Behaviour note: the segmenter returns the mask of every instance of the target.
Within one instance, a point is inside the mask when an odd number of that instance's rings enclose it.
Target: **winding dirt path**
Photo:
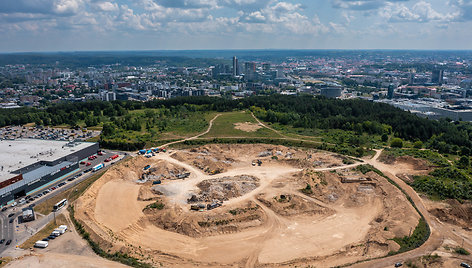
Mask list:
[[[191,137],[176,141],[161,145],[160,147],[167,147],[171,145],[179,143],[190,140],[196,139],[208,133],[211,129],[213,125],[213,122],[222,114],[217,114],[214,118],[210,120],[209,125],[206,131],[203,132],[195,136]]]
[[[440,247],[445,237],[453,239],[457,242],[461,242],[464,241],[464,247],[470,252],[472,248],[472,242],[470,239],[466,239],[446,225],[433,218],[428,211],[421,198],[415,190],[402,180],[395,175],[399,171],[393,166],[379,162],[378,159],[383,150],[376,150],[376,155],[371,159],[365,161],[384,173],[388,177],[392,180],[404,191],[410,196],[413,202],[424,217],[429,226],[430,226],[431,234],[428,240],[420,247],[410,251],[400,254],[370,261],[354,265],[351,267],[358,267],[381,268],[386,266],[386,264],[392,264],[398,262],[402,262],[406,260],[411,259],[430,254]]]

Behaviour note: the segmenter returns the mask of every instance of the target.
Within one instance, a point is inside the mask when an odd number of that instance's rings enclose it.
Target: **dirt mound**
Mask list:
[[[251,176],[243,175],[232,177],[224,177],[212,179],[205,180],[196,185],[200,190],[200,192],[192,196],[188,201],[189,203],[204,202],[212,202],[216,200],[221,201],[227,201],[230,199],[238,197],[250,192],[259,187],[259,179],[255,177]]]
[[[226,171],[235,161],[234,159],[227,157],[219,155],[209,153],[209,150],[203,149],[200,151],[193,150],[189,152],[185,151],[173,153],[172,157],[177,160],[188,163],[198,168],[208,174],[215,175]]]
[[[144,210],[150,222],[160,228],[169,231],[193,237],[203,237],[241,232],[246,229],[260,226],[264,221],[264,214],[258,205],[251,201],[242,206],[229,209],[225,208],[216,209],[212,211],[200,212],[191,212],[183,211],[179,208],[174,207],[170,208],[165,208],[161,210]]]
[[[159,160],[151,163],[143,168],[142,173],[140,177],[137,181],[139,183],[153,182],[153,181],[169,179],[169,180],[184,179],[190,176],[190,172],[186,169],[161,160]]]
[[[236,126],[234,128],[242,131],[249,132],[253,132],[257,131],[257,130],[262,128],[263,127],[258,124],[247,122],[244,123],[237,123],[233,124]]]
[[[383,162],[390,165],[398,165],[402,167],[399,170],[403,169],[415,171],[427,171],[431,169],[431,168],[427,161],[409,156],[402,156],[396,157],[392,155],[383,153],[379,158],[379,161]]]
[[[462,204],[455,200],[447,200],[447,205],[443,208],[435,208],[428,211],[435,216],[441,221],[446,222],[466,228],[472,228],[472,202],[467,202]]]
[[[410,165],[413,170],[428,170],[431,168],[430,167],[426,161],[421,159],[419,159],[409,156],[401,156],[397,158],[396,159],[394,164],[405,164]]]
[[[263,194],[257,195],[257,199],[270,209],[282,216],[310,215],[311,216],[318,215],[322,215],[324,216],[334,214],[335,212],[334,210],[321,206],[317,204],[312,201],[297,195],[283,194],[275,196],[271,198]]]

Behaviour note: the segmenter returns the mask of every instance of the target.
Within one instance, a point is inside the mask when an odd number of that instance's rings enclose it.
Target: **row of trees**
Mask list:
[[[422,141],[426,147],[436,149],[446,153],[467,149],[472,149],[472,125],[465,122],[450,122],[446,120],[435,121],[422,118],[389,105],[360,100],[340,100],[309,96],[292,96],[272,95],[270,96],[256,96],[239,100],[205,97],[185,97],[166,100],[156,100],[144,103],[129,101],[69,103],[53,105],[45,109],[24,108],[0,111],[0,126],[13,125],[20,125],[33,122],[45,125],[53,125],[68,124],[73,126],[80,120],[87,120],[87,125],[93,125],[100,122],[100,117],[110,118],[120,118],[113,123],[118,127],[126,129],[137,129],[137,123],[131,124],[122,118],[132,110],[150,108],[162,108],[172,114],[181,109],[189,112],[208,111],[229,111],[237,109],[252,109],[258,117],[268,122],[302,128],[335,129],[349,130],[359,133],[377,134],[381,135],[393,133],[397,137],[411,141]],[[153,119],[161,116],[147,115]],[[97,117],[92,121],[90,117]],[[155,120],[149,124],[156,124]]]

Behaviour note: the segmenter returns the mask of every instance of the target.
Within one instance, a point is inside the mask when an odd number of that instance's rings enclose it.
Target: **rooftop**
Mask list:
[[[17,139],[15,140],[0,140],[0,181],[2,181],[13,177],[12,172],[40,161],[53,161],[66,156],[72,153],[88,147],[92,145],[92,143],[84,142],[75,142],[72,144],[66,141],[43,140],[37,139]]]

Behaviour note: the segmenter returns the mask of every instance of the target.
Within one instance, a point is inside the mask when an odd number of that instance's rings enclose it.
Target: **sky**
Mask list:
[[[134,50],[229,49],[431,49],[472,49],[472,0],[0,0],[0,52],[72,51]]]

